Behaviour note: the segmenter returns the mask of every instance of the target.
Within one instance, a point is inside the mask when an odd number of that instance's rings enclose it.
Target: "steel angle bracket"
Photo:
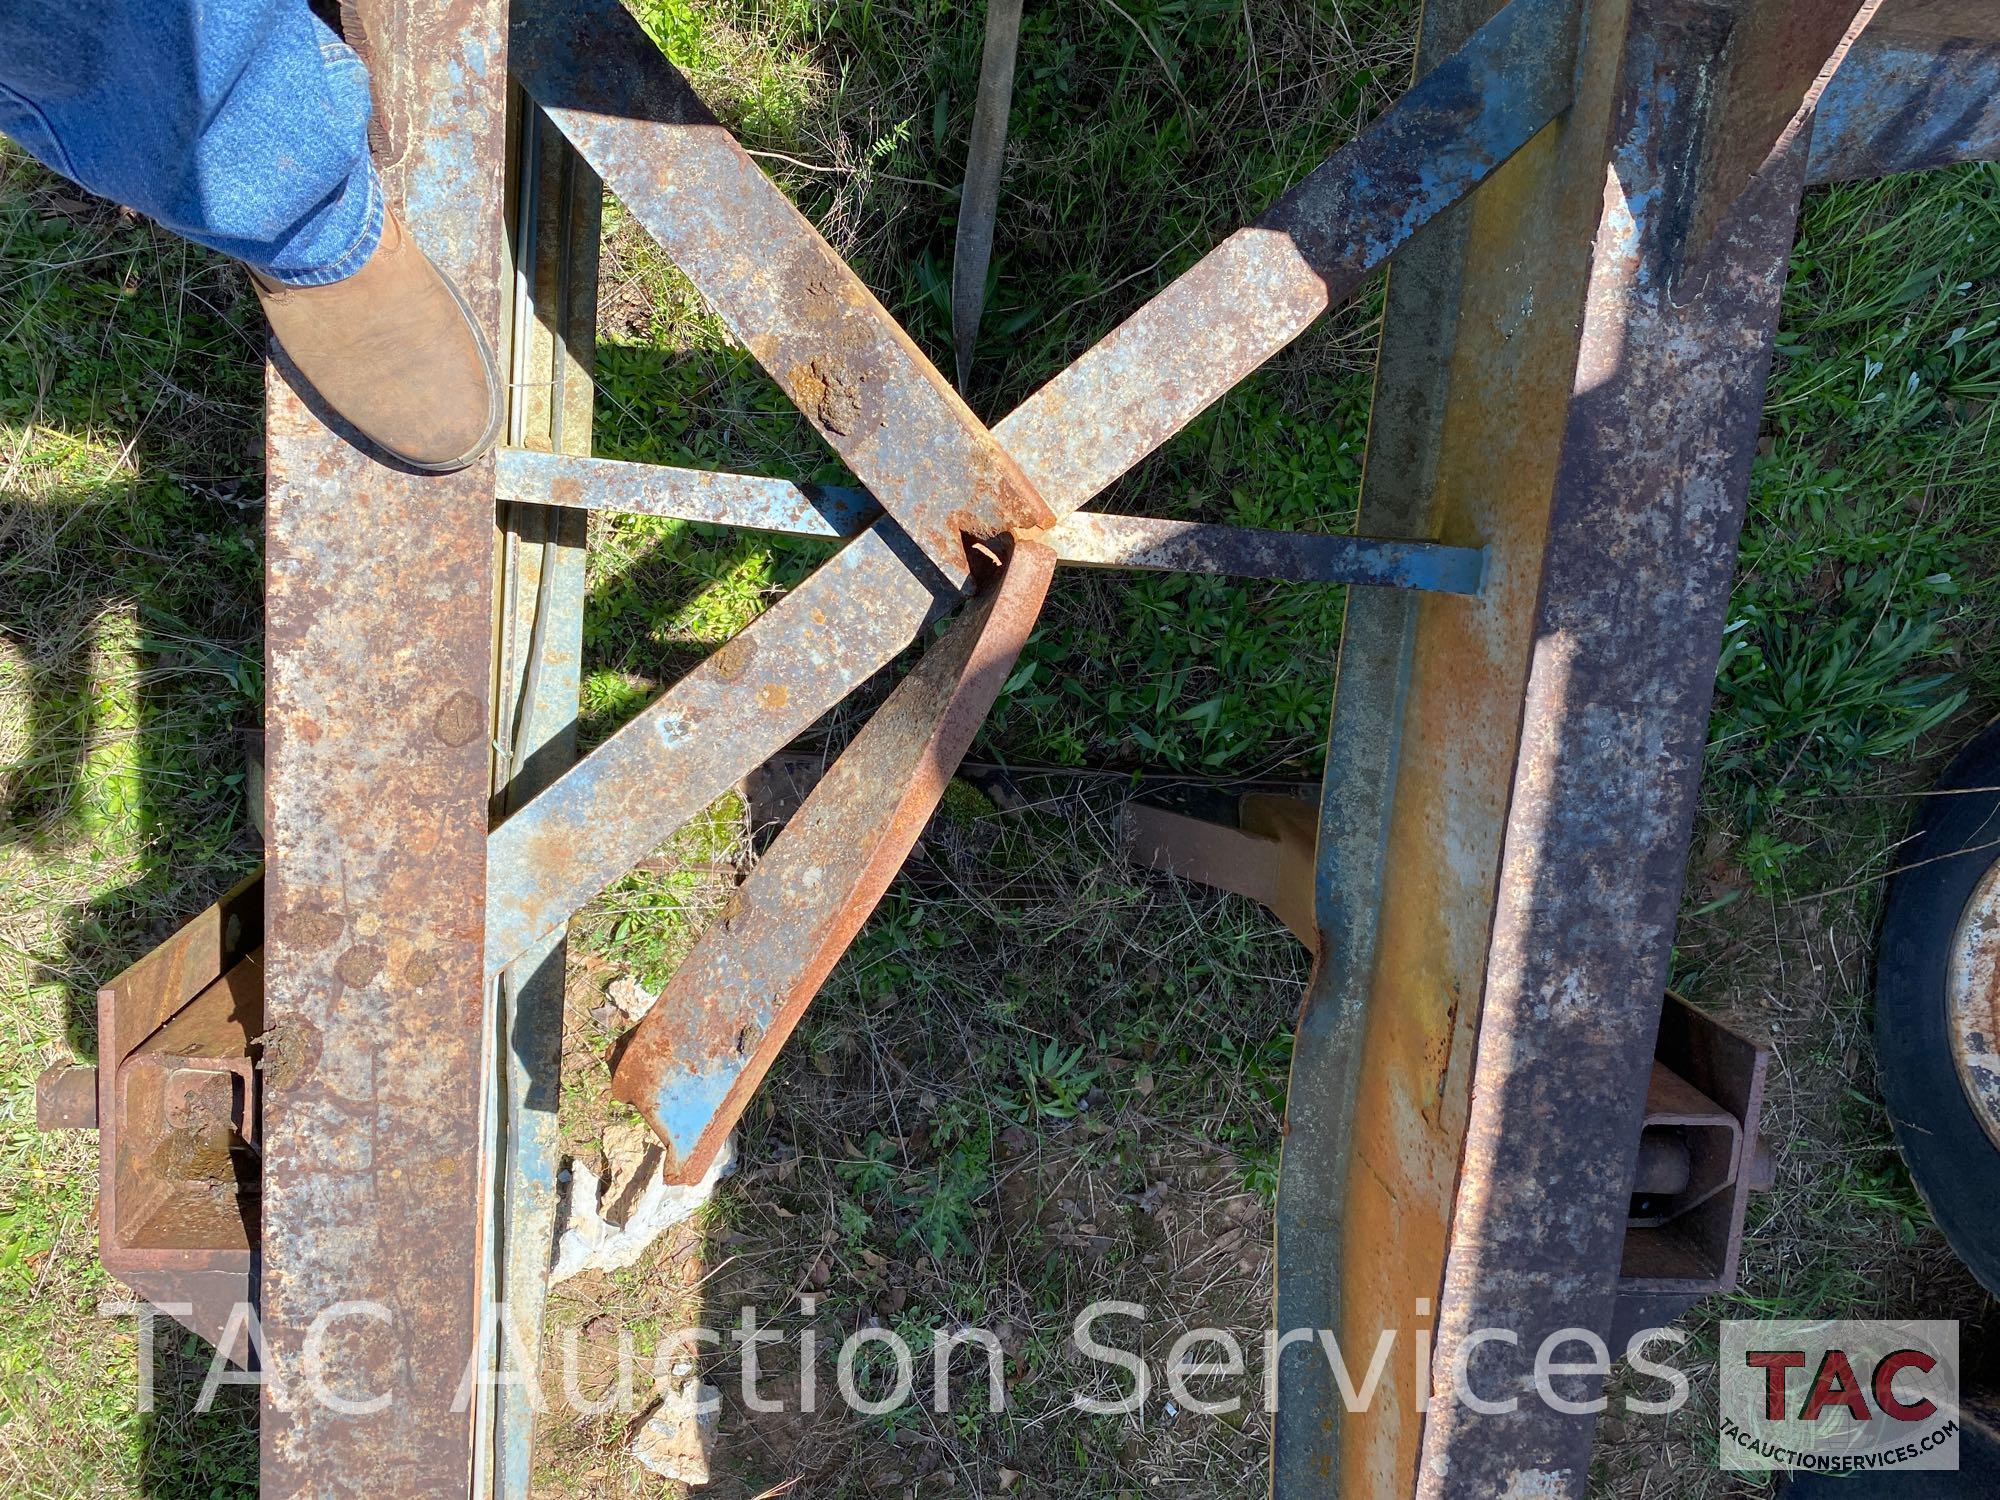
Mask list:
[[[644,1018],[623,1041],[614,1066],[613,1095],[642,1112],[667,1146],[666,1179],[684,1184],[700,1180],[822,982],[877,904],[916,842],[1027,640],[1047,592],[1055,556],[1036,541],[1018,541],[1000,576],[900,683],[805,800]]]

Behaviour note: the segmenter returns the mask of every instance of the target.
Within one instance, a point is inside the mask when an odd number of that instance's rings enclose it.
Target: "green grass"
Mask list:
[[[1399,87],[1413,7],[1350,5],[1337,17],[1281,6],[1249,31],[1238,0],[1177,3],[1030,13],[1025,22],[990,300],[969,399],[991,418],[1004,413],[1359,127]],[[956,194],[982,35],[978,11],[932,3],[910,7],[739,5],[639,7],[663,45],[770,167],[935,361],[949,369],[949,272]],[[1125,764],[1245,774],[1312,768],[1321,754],[1343,596],[1336,590],[1177,577],[1104,578],[1063,573],[985,750],[1073,766]],[[1373,292],[1333,316],[1107,493],[1105,508],[1308,530],[1352,528],[1378,300]],[[613,206],[597,449],[610,456],[853,482],[779,391],[725,335],[680,275]],[[826,555],[824,546],[713,534],[679,523],[623,518],[606,527],[605,587],[593,599],[592,725],[607,730]],[[695,621],[683,599],[687,568],[715,577]],[[659,561],[635,585],[632,559],[636,549]],[[675,609],[634,609],[666,588]]]
[[[1066,1410],[1068,1320],[1112,1284],[1182,1322],[1252,1329],[1265,1317],[1269,1212],[1302,955],[1255,907],[1132,874],[1116,856],[1110,789],[1008,814],[962,786],[807,1018],[744,1123],[742,1170],[699,1221],[637,1267],[557,1294],[557,1328],[624,1320],[649,1354],[672,1328],[751,1297],[831,1340],[869,1318],[923,1337],[962,1320],[1003,1330],[1012,1402],[998,1417],[969,1398],[951,1422],[753,1423],[727,1428],[736,1482],[811,1474],[815,1494],[862,1494],[940,1472],[1027,1473],[1040,1494],[1242,1493],[1263,1464],[1263,1421],[1115,1423]],[[92,991],[248,867],[237,735],[259,703],[258,319],[235,272],[0,155],[0,1146],[0,1481],[11,1495],[247,1494],[255,1459],[241,1401],[200,1419],[188,1410],[200,1363],[163,1335],[173,1397],[153,1416],[133,1410],[134,1324],[98,1320],[90,1140],[35,1134],[30,1086],[42,1063],[90,1054]],[[1868,1037],[1868,940],[1912,791],[1997,701],[1992,540],[2000,518],[2000,168],[1968,169],[1815,193],[1804,217],[1756,467],[1674,978],[1689,995],[1771,1036],[1779,1190],[1756,1207],[1737,1313],[1984,1312],[1901,1171],[1874,1087]],[[1028,13],[991,294],[970,400],[989,420],[1005,412],[1363,121],[1401,86],[1414,6],[1225,0],[1078,0]],[[941,367],[950,368],[948,285],[956,190],[980,44],[978,9],[927,1],[647,0],[646,23]],[[976,753],[1019,763],[1311,776],[1318,771],[1342,600],[1337,590],[1066,573]],[[614,203],[608,212],[596,430],[605,455],[841,481],[850,477]],[[1109,509],[1330,531],[1352,525],[1378,302],[1372,292],[1323,324],[1110,491]],[[582,729],[595,742],[814,567],[826,548],[637,517],[593,525]],[[721,901],[747,844],[732,801],[617,883],[580,922],[563,1098],[570,1144],[586,1154],[624,1113],[605,1103],[602,1058],[615,1033],[594,992],[619,974],[659,984]],[[1669,1422],[1611,1424],[1599,1451],[1601,1494],[1715,1491],[1699,1411]],[[542,1454],[550,1494],[650,1494],[622,1456],[622,1422],[551,1422]],[[860,719],[851,707],[814,732],[836,745]]]
[[[212,258],[100,205],[87,204],[0,145],[0,1306],[0,1474],[10,1495],[231,1494],[255,1474],[255,1449],[239,1398],[200,1418],[188,1409],[204,1369],[164,1330],[156,1342],[164,1399],[152,1415],[135,1410],[136,1322],[98,1317],[98,1302],[123,1298],[95,1260],[95,1137],[36,1134],[31,1085],[42,1065],[94,1054],[95,989],[234,881],[256,859],[243,817],[243,727],[256,723],[260,681],[260,316],[238,275]]]
[[[1805,216],[1767,408],[1766,445],[1753,470],[1751,509],[1719,683],[1709,772],[1742,827],[1784,847],[1809,841],[1815,810],[1890,759],[1905,757],[1995,679],[1987,651],[1993,624],[1980,586],[1992,560],[2000,453],[1993,443],[1992,407],[2000,392],[2000,294],[1991,281],[2000,220],[2000,169],[1982,165],[1927,177],[1837,187],[1814,197]]]

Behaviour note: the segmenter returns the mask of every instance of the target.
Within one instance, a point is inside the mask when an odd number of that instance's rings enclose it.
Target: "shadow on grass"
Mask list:
[[[35,904],[62,909],[30,981],[60,990],[63,1038],[81,1061],[97,1053],[96,990],[206,906],[259,858],[244,806],[243,735],[254,708],[238,689],[254,678],[254,639],[228,644],[248,603],[225,563],[169,580],[152,569],[164,560],[134,539],[131,522],[167,521],[164,492],[141,480],[0,507],[0,536],[41,532],[34,545],[0,558],[0,633],[16,676],[4,693],[22,731],[0,782],[0,843],[20,857]],[[212,1352],[204,1342],[166,1320],[154,1325],[155,1401],[135,1415],[140,1492],[165,1497],[255,1492],[256,1393],[226,1390],[210,1411],[196,1409]],[[198,579],[225,617],[186,610],[185,590]],[[132,457],[142,477],[150,462],[141,451]],[[45,526],[51,511],[66,518],[53,532]]]
[[[260,858],[245,806],[243,730],[255,725],[261,690],[261,328],[249,290],[230,266],[95,201],[5,149],[0,165],[0,419],[0,856],[26,940],[0,959],[18,1035],[60,1037],[79,1060],[96,1056],[96,990],[219,896]],[[153,1406],[143,1409],[138,1386],[103,1408],[100,1346],[116,1329],[79,1304],[22,1328],[20,1355],[38,1368],[44,1449],[24,1457],[48,1480],[171,1498],[256,1493],[256,1392],[224,1387],[210,1410],[197,1410],[213,1351],[165,1318],[152,1327]],[[87,1296],[95,1277],[87,1267],[64,1275]],[[33,1057],[9,1064],[24,1089]]]

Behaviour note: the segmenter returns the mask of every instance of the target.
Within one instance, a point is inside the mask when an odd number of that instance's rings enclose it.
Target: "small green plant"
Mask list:
[[[966,1141],[956,1146],[937,1161],[923,1190],[915,1194],[915,1215],[903,1238],[940,1262],[970,1254],[976,1249],[970,1233],[980,1214],[979,1203],[990,1191],[990,1160],[983,1142]]]
[[[1099,1076],[1099,1068],[1085,1064],[1086,1048],[1080,1044],[1066,1051],[1056,1039],[1050,1039],[1037,1046],[1031,1044],[1025,1054],[1016,1060],[1015,1071],[1023,1090],[1003,1107],[1021,1123],[1072,1119],[1087,1108],[1087,1096]]]
[[[877,1131],[871,1131],[857,1155],[836,1165],[837,1174],[858,1192],[868,1195],[887,1196],[898,1180],[900,1155],[896,1145]]]

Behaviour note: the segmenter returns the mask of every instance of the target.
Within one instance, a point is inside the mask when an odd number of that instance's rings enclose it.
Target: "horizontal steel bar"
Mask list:
[[[1017,543],[1000,579],[919,662],[836,761],[732,898],[724,918],[708,927],[646,1017],[623,1041],[613,1071],[613,1095],[643,1112],[668,1149],[664,1177],[681,1183],[699,1181],[828,973],[879,902],[917,840],[1028,639],[1046,595],[1055,560],[1048,548],[1026,541]]]
[[[1301,331],[1330,299],[1346,293],[1425,222],[1476,186],[1563,108],[1569,94],[1574,17],[1566,0],[1515,0],[1280,203],[1258,226],[1234,236],[999,425],[996,434],[1059,518],[1073,512]],[[912,642],[933,610],[949,607],[958,590],[926,565],[919,550],[887,522],[879,522],[731,644],[755,653],[790,621],[811,619],[818,645],[810,687],[801,678],[808,656],[774,640],[771,658],[785,662],[787,682],[721,680],[706,664],[667,692],[500,829],[489,846],[488,968],[495,969],[559,924],[680,825]],[[590,130],[570,139],[593,165],[620,122],[592,116]],[[1089,446],[1074,429],[1090,429],[1109,447],[1101,459],[1072,470]],[[1327,247],[1357,224],[1343,256]],[[568,46],[538,32],[535,46]]]
[[[672,257],[738,338],[946,576],[960,584],[968,574],[964,537],[987,538],[1048,525],[1055,519],[1014,462],[876,298],[707,109],[634,19],[614,0],[542,0],[519,8],[511,44],[515,74],[631,213]]]
[[[1086,567],[1195,573],[1267,580],[1403,588],[1465,595],[1479,592],[1485,561],[1484,550],[1427,542],[1283,531],[1079,511],[1066,518],[1045,538],[1062,563]]]
[[[503,499],[593,510],[652,515],[692,522],[835,539],[856,536],[880,519],[883,510],[865,489],[793,483],[779,478],[508,449],[500,452],[498,482]]]
[[[1424,542],[1271,530],[1075,511],[1043,537],[1061,563],[1104,568],[1220,574],[1247,578],[1408,588],[1462,594],[1478,592],[1484,564],[1484,550]],[[519,450],[501,452],[498,484],[503,500],[662,516],[695,522],[832,538],[857,535],[882,514],[866,490],[792,483],[781,479],[585,458]]]

